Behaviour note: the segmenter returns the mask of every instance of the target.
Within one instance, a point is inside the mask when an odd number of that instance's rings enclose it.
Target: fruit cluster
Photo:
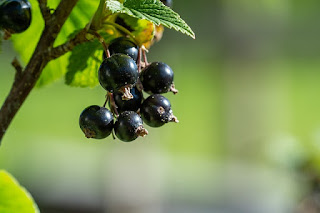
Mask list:
[[[143,125],[143,120],[148,126],[155,127],[159,127],[169,122],[178,122],[178,120],[173,114],[169,100],[160,94],[171,92],[175,93],[179,92],[175,88],[173,83],[174,75],[173,71],[167,64],[160,62],[154,62],[150,64],[147,61],[146,52],[143,48],[139,48],[132,40],[126,37],[121,37],[112,41],[110,45],[106,47],[103,56],[103,61],[99,69],[98,77],[101,86],[107,91],[107,95],[105,103],[102,107],[94,105],[87,108],[81,113],[79,121],[80,127],[87,138],[91,138],[100,139],[105,138],[114,132],[117,138],[125,142],[129,142],[134,140],[140,136],[146,136],[148,132]],[[143,91],[151,95],[148,98],[144,99],[143,95]],[[110,110],[105,107],[108,103]],[[114,117],[118,118],[114,123]]]
[[[31,20],[31,6],[28,0],[6,0],[1,3],[0,8],[0,29],[2,29],[6,31],[9,35],[15,33],[20,33],[24,31],[30,26]]]

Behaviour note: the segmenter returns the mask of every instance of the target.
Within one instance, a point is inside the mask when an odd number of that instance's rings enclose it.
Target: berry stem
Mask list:
[[[100,43],[101,43],[104,50],[106,54],[107,58],[111,57],[110,56],[110,52],[108,48],[108,46],[104,39],[98,32],[94,31],[92,33],[97,37]]]
[[[141,51],[142,51],[140,47],[139,46],[138,52],[137,63],[138,69],[138,73],[142,72],[141,71]]]
[[[117,110],[117,108],[113,95],[113,93],[108,92],[108,94],[107,94],[109,97],[110,105],[110,109],[113,114],[117,117],[119,116],[119,114]]]
[[[106,98],[106,99],[103,105],[103,107],[106,107],[107,102],[108,104],[109,99],[109,95],[107,93]]]
[[[145,64],[145,66],[148,66],[149,64],[147,59],[146,50],[144,46],[141,47],[144,60]]]

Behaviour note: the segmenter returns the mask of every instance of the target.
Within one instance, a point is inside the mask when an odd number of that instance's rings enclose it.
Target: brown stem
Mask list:
[[[20,78],[14,80],[12,87],[5,101],[0,110],[0,143],[14,117],[35,85],[40,76],[41,72],[51,59],[55,59],[49,53],[52,48],[55,41],[62,27],[78,0],[62,0],[59,4],[53,15],[51,20],[50,25],[46,25],[43,31],[39,41],[35,50],[29,62],[24,70],[21,74]],[[61,52],[57,51],[56,56],[63,55],[65,52],[61,50]]]
[[[97,37],[99,41],[102,45],[108,59],[111,55],[110,54],[110,52],[108,48],[108,46],[104,39],[99,33],[95,32],[92,33]]]
[[[43,18],[45,22],[45,25],[48,25],[51,20],[52,16],[50,10],[50,9],[47,5],[47,0],[38,0],[40,10]]]

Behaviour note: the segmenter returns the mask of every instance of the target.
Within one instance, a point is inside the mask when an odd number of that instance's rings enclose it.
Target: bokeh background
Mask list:
[[[157,129],[149,128],[149,136],[131,143],[124,143],[110,138],[100,141],[89,140],[84,137],[78,125],[78,118],[82,110],[90,105],[103,103],[105,93],[101,87],[92,89],[72,88],[65,85],[62,79],[51,85],[33,91],[14,120],[3,141],[0,151],[0,168],[8,170],[31,192],[43,213],[195,213],[311,213],[320,212],[320,190],[319,186],[320,172],[320,39],[320,2],[316,0],[239,0],[204,0],[192,1],[174,0],[174,8],[196,32],[196,41],[172,30],[166,30],[161,42],[153,46],[148,56],[150,61],[163,61],[170,65],[175,73],[175,83],[180,92],[177,96],[167,94],[175,114],[180,120],[180,124],[169,124]],[[14,70],[9,64],[16,54],[11,43],[7,40],[0,55],[0,103],[4,101],[14,77]]]

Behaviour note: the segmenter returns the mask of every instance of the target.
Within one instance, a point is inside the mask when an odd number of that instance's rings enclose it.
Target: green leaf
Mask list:
[[[195,35],[191,28],[187,24],[178,14],[168,7],[163,4],[160,0],[126,0],[123,4],[116,0],[107,0],[106,3],[107,8],[114,13],[124,13],[136,18],[141,19],[145,19],[152,22],[159,27],[160,24],[166,27],[171,28],[186,34],[195,39]]]
[[[32,7],[32,21],[30,27],[24,32],[20,34],[15,34],[11,37],[15,48],[24,63],[28,62],[38,42],[44,27],[44,24],[37,0],[30,0]],[[61,31],[56,40],[55,45],[56,46],[66,42],[69,35],[76,30],[83,28],[89,22],[99,5],[99,1],[79,0],[66,22],[63,26]],[[46,85],[61,78],[67,72],[68,60],[70,53],[68,53],[61,57],[56,60],[52,61],[46,66],[41,75],[37,83],[37,86],[41,86]],[[50,8],[56,8],[60,1],[61,0],[49,0],[48,3]]]
[[[10,174],[3,170],[0,170],[0,212],[3,213],[38,213],[40,212],[38,208],[30,194],[28,193],[26,189],[21,186]]]
[[[103,51],[101,48],[101,44],[96,40],[91,42],[87,42],[77,46],[73,49],[72,53],[69,59],[68,71],[66,75],[65,81],[68,85],[72,86],[85,87],[93,87],[99,84],[97,73],[100,65],[102,61],[102,55]]]

